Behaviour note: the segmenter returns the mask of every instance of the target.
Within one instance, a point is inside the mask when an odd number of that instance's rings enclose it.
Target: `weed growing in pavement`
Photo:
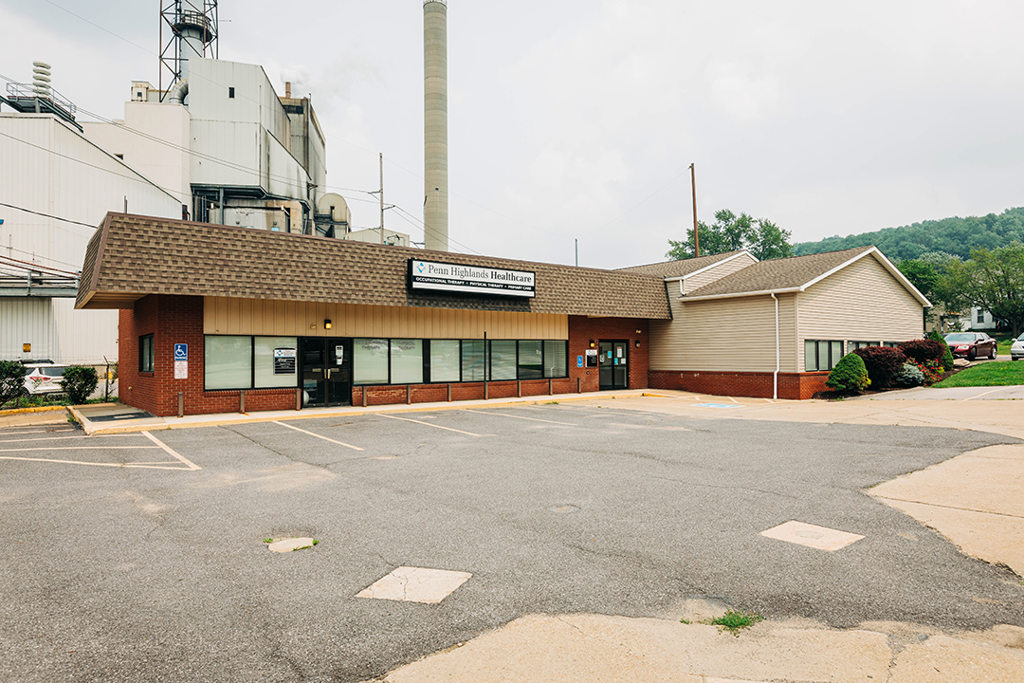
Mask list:
[[[313,547],[314,546],[318,545],[319,541],[319,540],[314,539],[312,543]]]
[[[268,544],[273,542],[273,538],[265,538],[264,537],[263,542]]]
[[[727,630],[737,637],[740,629],[747,628],[764,619],[764,617],[752,612],[746,612],[736,611],[729,609],[722,616],[714,618],[709,622],[713,625],[719,626],[723,630]]]
[[[680,621],[682,623],[688,625],[692,624],[693,623],[689,620],[685,618],[681,618]]]

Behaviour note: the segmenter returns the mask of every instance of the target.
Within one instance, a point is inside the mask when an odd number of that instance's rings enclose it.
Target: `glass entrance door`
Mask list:
[[[347,405],[351,404],[352,372],[352,340],[336,338],[301,338],[299,343],[301,366],[300,370],[303,392],[303,405],[311,407],[320,406]]]
[[[623,389],[628,388],[628,341],[611,341],[601,340],[598,345],[599,353],[599,386],[600,390]]]

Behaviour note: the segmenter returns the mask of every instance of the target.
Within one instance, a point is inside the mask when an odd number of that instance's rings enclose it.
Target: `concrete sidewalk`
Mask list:
[[[196,415],[187,415],[183,417],[157,417],[121,403],[108,403],[69,407],[68,411],[81,426],[87,435],[207,427],[239,424],[387,413],[417,412],[507,407],[513,405],[532,405],[587,400],[596,397],[607,400],[625,398],[640,398],[649,394],[649,390],[625,390],[582,394],[576,393],[444,402],[427,402],[407,404],[388,404],[372,406],[347,406],[247,413],[227,413]]]

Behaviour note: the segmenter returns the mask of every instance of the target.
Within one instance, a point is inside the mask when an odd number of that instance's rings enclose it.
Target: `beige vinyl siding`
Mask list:
[[[798,334],[798,365],[802,372],[804,365],[804,340],[841,340],[847,345],[852,341],[903,341],[921,337],[923,333],[922,304],[870,254],[861,259],[812,286],[799,295]]]
[[[746,253],[742,253],[734,258],[715,264],[707,270],[684,278],[683,283],[683,292],[690,292],[734,273],[757,262],[753,257]],[[678,285],[675,292],[678,293]]]
[[[680,301],[675,282],[668,282],[674,320],[670,321],[650,321],[651,346],[650,369],[669,371],[699,370],[764,372],[775,370],[775,303],[770,296],[758,296],[688,302]],[[780,371],[791,372],[796,370],[796,295],[779,295]]]
[[[568,339],[568,319],[567,315],[403,307],[262,300],[219,297],[204,297],[204,333],[209,334],[246,334],[284,336],[374,337],[406,338],[463,339],[483,338],[485,330],[489,339]],[[324,330],[324,319],[332,320],[332,329]]]

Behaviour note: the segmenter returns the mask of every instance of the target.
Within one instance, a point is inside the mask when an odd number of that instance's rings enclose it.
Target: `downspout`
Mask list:
[[[775,370],[773,374],[773,399],[778,399],[778,377],[780,369],[780,360],[781,356],[780,343],[779,310],[779,302],[775,292],[770,292],[771,297],[774,301],[775,315],[775,333],[776,359]]]

